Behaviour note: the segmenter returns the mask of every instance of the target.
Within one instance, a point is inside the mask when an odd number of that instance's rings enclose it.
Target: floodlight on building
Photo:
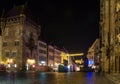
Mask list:
[[[13,61],[13,59],[7,59],[7,63],[12,63]]]
[[[27,63],[31,65],[34,64],[35,64],[35,60],[33,59],[27,59]]]

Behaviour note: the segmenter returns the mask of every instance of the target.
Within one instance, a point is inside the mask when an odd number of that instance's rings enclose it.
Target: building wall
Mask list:
[[[24,15],[21,15],[13,16],[5,18],[1,18],[2,30],[2,39],[3,43],[2,48],[2,60],[7,67],[8,68],[10,67],[6,65],[11,65],[11,68],[14,68],[14,64],[17,64],[17,69],[21,70],[22,69],[26,67],[26,64],[31,64],[27,62],[28,59],[37,60],[37,49],[38,35],[39,35],[38,33],[39,27],[28,20],[27,19],[26,15],[22,14]],[[30,50],[29,46],[30,46],[34,47]],[[30,36],[31,32],[33,36]],[[32,41],[30,41],[30,38],[32,38]],[[36,62],[33,63],[36,64]],[[32,50],[32,54],[31,52]]]
[[[2,50],[2,61],[5,62],[3,63],[7,65],[9,63],[12,67],[16,61],[18,65],[21,69],[22,65],[21,66],[22,62],[22,29],[23,27],[21,23],[22,19],[20,16],[15,16],[17,17],[9,17],[5,19],[4,17],[3,21],[4,20],[2,23],[2,43],[3,41]],[[15,18],[17,19],[13,21],[14,18]],[[19,18],[21,19],[18,19]]]
[[[47,66],[47,44],[44,42],[39,40],[38,43],[38,62],[39,66]]]
[[[38,37],[39,33],[38,32],[39,28],[38,25],[34,25],[33,22],[29,21],[31,20],[26,18],[25,21],[24,25],[23,26],[23,30],[21,31],[24,31],[23,36],[23,52],[24,50],[23,56],[25,59],[25,65],[27,63],[29,66],[30,68],[33,64],[37,65],[38,63],[38,54],[37,50],[38,42]],[[28,62],[27,60],[30,60],[28,59],[36,61],[33,63]]]
[[[115,73],[120,73],[120,3],[119,0],[116,4],[116,15],[115,20],[116,18],[115,25],[115,47],[114,45],[115,51],[115,59],[114,57],[115,63],[114,61],[115,65],[114,63],[115,67]]]
[[[50,45],[48,45],[48,65],[49,67],[53,67],[54,65],[54,56],[55,52],[54,51],[54,47]]]
[[[88,66],[91,67],[93,67],[91,66],[95,64],[94,61],[94,50],[92,49],[93,50],[89,49],[88,52],[87,56],[88,60]]]
[[[100,54],[99,56],[100,46],[99,39],[96,39],[93,43],[91,47],[89,48],[87,56],[88,60],[89,66],[96,65],[100,63]]]
[[[38,59],[39,58],[38,62],[39,60],[38,64],[39,62],[39,67],[43,66],[47,66],[43,68],[45,68],[45,69],[49,68],[55,70],[53,69],[57,70],[58,68],[58,66],[61,62],[61,56],[60,56],[62,52],[57,48],[51,45],[46,45],[48,44],[42,41],[39,41],[38,44],[38,57],[39,55]],[[44,65],[40,62],[43,62],[43,60],[45,64]],[[39,70],[41,70],[40,68]]]
[[[105,72],[114,73],[118,73],[120,72],[120,68],[119,66],[120,62],[119,52],[118,48],[119,50],[119,41],[117,39],[118,33],[119,35],[118,29],[119,31],[119,19],[118,21],[119,15],[118,15],[120,7],[120,2],[117,0],[101,0],[100,3],[100,36],[101,42],[100,40],[101,46],[101,60],[102,70]]]
[[[60,56],[62,52],[58,49],[56,48],[55,47],[54,56],[54,63],[60,64],[61,62],[61,56]]]

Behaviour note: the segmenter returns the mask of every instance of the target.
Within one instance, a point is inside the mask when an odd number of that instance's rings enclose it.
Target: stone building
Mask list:
[[[22,70],[27,69],[31,69],[32,67],[32,65],[36,65],[37,63],[37,47],[38,37],[40,33],[40,26],[35,23],[31,17],[29,10],[26,5],[22,5],[14,7],[11,10],[1,16],[0,21],[0,25],[2,32],[2,58],[1,56],[2,61],[6,66],[8,70],[15,69]]]
[[[100,0],[100,43],[101,47],[100,45],[101,49],[101,61],[102,71],[110,73],[119,73],[120,71],[120,42],[119,44],[120,40],[119,38],[120,34],[120,18],[119,20],[120,16],[120,1],[118,0]]]

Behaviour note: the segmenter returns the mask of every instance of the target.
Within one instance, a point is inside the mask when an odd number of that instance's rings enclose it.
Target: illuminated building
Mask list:
[[[38,66],[36,66],[36,71],[48,71],[47,68],[48,68],[47,65],[47,52],[48,54],[47,47],[47,43],[44,42],[40,40],[38,42],[38,49],[37,47],[38,55]]]
[[[58,68],[58,65],[62,64],[61,63],[61,52],[62,54],[61,50],[56,47],[54,47],[54,68]],[[56,70],[57,72],[57,69]]]
[[[1,26],[0,24],[0,26],[2,30],[2,56],[1,58],[3,63],[6,65],[8,69],[13,70],[15,69],[20,70],[26,70],[31,69],[33,64],[35,64],[36,66],[37,60],[37,46],[38,38],[40,27],[40,26],[35,23],[30,16],[31,15],[26,7],[26,5],[21,5],[13,8],[6,14],[3,13],[0,19]]]
[[[61,55],[60,57],[61,53],[61,50],[57,48],[55,48],[54,51],[54,63],[60,64],[61,62]]]
[[[48,45],[48,66],[52,68],[53,68],[54,64],[54,46],[50,45]]]
[[[0,53],[2,54],[0,57],[0,63],[2,63],[6,65],[7,70],[32,70],[36,68],[38,67],[36,66],[43,66],[52,67],[57,65],[61,63],[61,58],[60,53],[61,55],[61,50],[54,46],[48,45],[44,42],[38,40],[38,36],[40,35],[40,26],[36,23],[34,22],[34,18],[32,18],[31,14],[28,9],[25,3],[24,5],[16,6],[9,11],[8,12],[7,14],[3,12],[3,13],[0,19],[0,27],[2,31],[2,38],[0,38],[1,41],[2,39],[2,47]]]
[[[38,43],[38,65],[41,66],[47,66],[47,44],[44,42],[39,40]]]
[[[38,70],[41,71],[47,71],[48,68],[52,69],[56,69],[57,70],[58,69],[58,65],[61,64],[61,55],[60,57],[61,52],[60,49],[57,48],[57,47],[50,45],[49,45],[46,43],[40,40],[38,42]]]
[[[114,73],[120,73],[120,37],[119,39],[120,33],[120,1],[118,0],[100,0],[100,36],[101,52],[101,60],[102,70],[103,72]]]
[[[88,66],[91,67],[95,65],[98,65],[100,62],[100,57],[99,53],[100,49],[99,39],[96,39],[90,48],[89,48],[87,56],[88,60]]]
[[[84,53],[75,53],[75,54],[70,54],[68,52],[63,52],[62,50],[60,57],[61,56],[61,64],[63,64],[64,66],[67,66],[68,71],[77,71],[80,70],[80,67],[83,67],[83,65],[81,65],[81,64],[83,64],[84,61],[82,59],[79,59],[79,60],[75,60],[75,62],[72,61],[71,57],[75,57],[75,56],[83,56],[84,55]],[[77,66],[77,64],[80,64],[80,66]],[[79,68],[79,69],[78,68]]]
[[[61,63],[65,65],[66,64],[67,65],[69,61],[68,62],[69,58],[65,52],[62,52],[61,55]]]

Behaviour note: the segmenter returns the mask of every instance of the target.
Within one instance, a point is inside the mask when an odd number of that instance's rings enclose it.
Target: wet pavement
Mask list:
[[[14,72],[16,73],[0,73],[0,84],[115,84],[111,82],[113,81],[108,80],[105,76],[94,72],[69,72],[65,73],[61,72],[62,73],[58,72],[25,72],[20,73]]]
[[[107,74],[106,72],[105,76],[114,83],[116,84],[120,84],[120,74]]]

